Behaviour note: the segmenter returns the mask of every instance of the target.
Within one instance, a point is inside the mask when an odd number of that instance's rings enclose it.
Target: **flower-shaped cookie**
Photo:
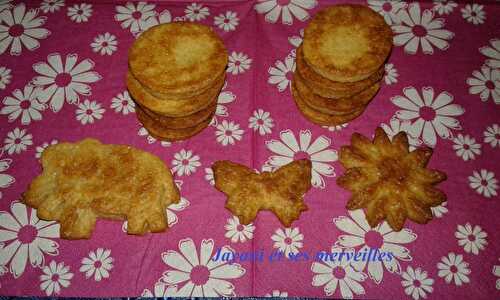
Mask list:
[[[427,169],[427,164],[432,154],[432,148],[420,148],[410,152],[406,133],[401,132],[393,137],[392,142],[381,128],[377,128],[373,141],[357,133],[352,134],[351,145],[342,147],[340,153],[340,162],[346,168],[346,172],[336,180],[338,185],[352,192],[352,196],[347,204],[347,209],[352,210],[362,208],[366,209],[366,217],[369,224],[374,227],[383,220],[387,221],[391,228],[397,231],[401,230],[407,218],[423,225],[432,219],[431,207],[439,205],[446,200],[446,195],[434,186],[446,179],[446,174],[440,171]]]

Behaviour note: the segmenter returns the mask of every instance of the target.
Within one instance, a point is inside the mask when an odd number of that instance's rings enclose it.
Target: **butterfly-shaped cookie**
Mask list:
[[[285,227],[289,227],[293,221],[298,219],[301,213],[308,209],[303,200],[304,195],[311,187],[311,161],[303,159],[294,161],[284,166],[273,172],[267,172],[257,173],[245,166],[229,161],[218,161],[213,164],[212,168],[214,172],[215,183],[215,187],[220,191],[227,195],[227,201],[225,207],[238,217],[241,224],[250,224],[256,217],[259,210],[270,210],[276,215]]]

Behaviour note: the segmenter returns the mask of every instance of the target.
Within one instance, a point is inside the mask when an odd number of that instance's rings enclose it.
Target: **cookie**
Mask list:
[[[134,42],[129,51],[128,62],[130,71],[137,80],[145,89],[158,98],[169,96],[179,99],[192,97],[199,94],[215,84],[216,80],[224,73],[228,60],[228,56],[225,46],[220,38],[211,27],[197,23],[189,22],[173,22],[152,27],[146,31]]]
[[[209,125],[214,115],[215,111],[206,119],[200,123],[192,127],[187,128],[175,129],[166,127],[156,121],[150,117],[138,106],[136,109],[136,114],[139,121],[143,124],[144,128],[148,131],[150,135],[157,139],[161,140],[170,141],[178,141],[187,139],[199,133]]]
[[[341,187],[351,191],[352,195],[347,204],[348,210],[365,209],[368,224],[373,228],[385,220],[394,231],[401,231],[407,218],[417,223],[424,224],[432,219],[432,213],[431,208],[446,201],[446,194],[434,187],[446,179],[446,174],[440,171],[426,168],[433,152],[431,148],[422,148],[409,152],[408,138],[405,132],[401,132],[394,136],[391,141],[383,129],[377,127],[373,141],[357,133],[352,134],[351,145],[341,147],[339,161],[346,170],[337,180],[337,184]]]
[[[364,110],[364,107],[349,114],[343,115],[332,115],[323,113],[316,110],[308,106],[301,97],[297,90],[292,82],[292,96],[295,102],[297,107],[301,112],[305,118],[314,123],[321,126],[331,126],[343,124],[353,120],[362,114]]]
[[[158,114],[150,110],[145,107],[140,106],[140,109],[152,119],[159,124],[164,127],[174,129],[181,129],[193,127],[203,122],[213,114],[216,109],[217,104],[217,100],[215,97],[212,102],[208,107],[201,110],[193,114],[181,117],[169,117]]]
[[[296,58],[296,73],[298,73],[303,80],[303,83],[307,85],[315,94],[325,98],[333,98],[338,99],[351,97],[360,93],[381,80],[385,72],[384,66],[380,67],[379,70],[374,73],[367,78],[363,80],[355,82],[340,82],[332,81],[318,74],[308,66],[303,57],[302,45],[297,49]]]
[[[225,207],[238,217],[241,224],[248,224],[255,220],[257,213],[261,210],[268,210],[274,213],[285,227],[290,227],[293,221],[298,219],[302,211],[308,210],[303,198],[304,194],[311,188],[311,170],[312,166],[311,161],[303,159],[294,161],[284,166],[273,172],[263,172],[259,174],[246,166],[229,161],[218,161],[213,164],[212,168],[214,173],[215,187],[226,195],[227,199]]]
[[[85,139],[75,143],[61,143],[47,147],[41,157],[43,172],[31,182],[22,199],[25,204],[37,209],[37,218],[61,222],[60,237],[66,239],[87,239],[91,237],[97,218],[128,220],[127,233],[141,235],[149,232],[161,232],[166,230],[168,226],[166,211],[168,205],[180,202],[180,196],[169,169],[161,159],[150,153],[125,145],[103,144],[94,139]]]
[[[225,78],[225,74],[222,74],[215,82],[213,86],[212,86],[203,93],[189,98],[181,99],[160,99],[148,93],[132,75],[129,71],[127,74],[127,87],[133,99],[142,106],[147,108],[155,113],[171,117],[180,117],[194,114],[195,113],[208,107],[212,102],[215,97],[217,97],[224,84]]]
[[[330,6],[318,12],[305,29],[302,49],[304,58],[308,65],[317,73],[330,80],[340,82],[354,82],[364,80],[379,70],[389,56],[392,46],[392,30],[385,22],[382,16],[364,5],[352,4],[342,4]]]
[[[308,106],[322,113],[334,115],[346,115],[362,109],[369,104],[369,103],[377,93],[380,87],[380,83],[376,83],[367,89],[349,98],[333,99],[329,98],[325,98],[315,94],[305,83],[297,71],[293,75],[293,84],[301,98]]]

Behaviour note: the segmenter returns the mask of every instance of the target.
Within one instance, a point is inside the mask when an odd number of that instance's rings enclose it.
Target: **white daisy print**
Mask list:
[[[402,273],[402,279],[401,283],[404,288],[405,293],[410,296],[415,300],[422,298],[427,298],[427,294],[432,293],[434,280],[428,277],[427,272],[422,270],[419,268],[414,269],[408,265],[406,271]]]
[[[474,160],[476,156],[481,154],[481,145],[477,143],[474,138],[472,138],[468,135],[463,136],[462,134],[458,134],[453,140],[454,143],[453,148],[456,152],[456,155],[466,161],[470,160]]]
[[[187,6],[185,10],[184,11],[186,15],[184,16],[190,21],[200,21],[204,19],[208,16],[210,15],[209,8],[205,7],[201,4],[193,3],[191,5]]]
[[[242,277],[246,271],[241,265],[234,263],[227,263],[227,261],[219,260],[215,261],[211,259],[217,253],[214,253],[215,247],[213,239],[205,239],[201,241],[199,256],[195,244],[191,238],[187,238],[179,241],[179,252],[172,250],[162,253],[163,262],[170,268],[163,275],[160,281],[169,285],[177,285],[178,290],[175,296],[184,297],[198,297],[235,296],[234,286],[229,280]],[[224,255],[224,253],[234,253],[234,250],[228,246],[223,246],[220,250],[220,255]]]
[[[433,10],[439,14],[439,15],[443,15],[445,14],[447,15],[451,13],[454,9],[454,8],[458,6],[458,5],[455,1],[445,0],[435,0],[433,1],[434,3]]]
[[[152,144],[156,142],[157,141],[156,138],[152,137],[147,130],[147,129],[141,126],[140,127],[137,133],[140,136],[146,137],[148,144]],[[172,143],[167,141],[162,141],[161,140],[160,145],[164,147],[168,147],[172,145]]]
[[[95,281],[100,281],[104,278],[109,278],[110,275],[109,272],[113,267],[113,259],[110,255],[112,251],[108,249],[98,248],[97,250],[89,252],[88,257],[84,257],[81,262],[80,272],[85,273],[85,276],[87,279],[93,276]]]
[[[232,31],[234,31],[239,24],[239,19],[236,12],[228,11],[225,13],[214,17],[214,25],[218,26],[221,29],[227,32]]]
[[[47,18],[44,16],[37,17],[38,13],[38,9],[31,9],[27,11],[24,3],[20,3],[11,10],[8,9],[4,10],[0,13],[0,54],[3,54],[8,48],[10,45],[10,55],[21,55],[23,46],[29,50],[33,51],[39,48],[40,44],[38,40],[47,38],[47,36],[51,34],[49,30],[39,27],[43,25]]]
[[[500,277],[500,265],[494,265],[493,268],[492,272],[494,276],[499,277]],[[500,290],[500,278],[496,280],[496,289],[499,290]]]
[[[296,48],[297,48],[302,44],[304,36],[304,29],[301,29],[298,36],[293,36],[288,38],[290,44]]]
[[[240,224],[239,217],[233,216],[228,218],[227,222],[224,228],[226,229],[225,237],[231,240],[232,243],[245,242],[253,238],[253,233],[256,227],[251,223],[247,225]]]
[[[454,35],[453,33],[447,30],[443,29],[444,25],[444,20],[440,18],[434,19],[434,15],[433,11],[426,9],[421,14],[421,9],[419,3],[410,3],[407,10],[403,8],[398,15],[402,23],[391,26],[394,33],[394,46],[404,46],[405,53],[412,54],[416,54],[420,46],[421,49],[424,54],[434,54],[433,46],[441,50],[446,50],[449,46],[448,40],[452,39]]]
[[[12,96],[8,96],[3,99],[3,103],[4,105],[0,111],[0,114],[4,115],[8,115],[9,122],[12,122],[20,118],[22,125],[29,125],[33,121],[39,121],[42,119],[42,115],[40,112],[46,109],[46,105],[39,102],[37,99],[40,88],[35,88],[29,84],[24,87],[23,91],[17,89],[13,91]]]
[[[480,53],[481,53],[487,57],[488,57],[485,62],[489,67],[494,68],[500,68],[500,39],[494,38],[496,39],[491,39],[490,42],[491,46],[486,46],[479,48]]]
[[[13,0],[0,0],[0,12],[1,12],[6,9],[10,9],[12,6],[12,4],[10,2]]]
[[[475,25],[483,24],[486,18],[486,13],[483,9],[484,5],[480,5],[473,3],[475,4],[467,4],[465,7],[461,9],[462,15],[462,16],[466,21]]]
[[[67,12],[67,16],[73,21],[77,23],[88,22],[89,19],[92,15],[93,10],[91,4],[81,3],[80,5],[76,4],[72,7],[68,7]]]
[[[470,85],[469,90],[469,94],[479,94],[480,98],[483,102],[487,101],[491,96],[495,104],[500,104],[500,69],[491,69],[486,66],[482,66],[480,71],[473,71],[472,76],[467,79],[467,84]]]
[[[389,25],[396,24],[400,22],[398,15],[399,11],[407,6],[407,2],[396,0],[368,0],[367,2],[369,7],[384,17],[385,22]]]
[[[138,135],[141,136],[145,136],[148,143],[148,144],[152,144],[156,142],[156,138],[152,137],[147,130],[147,129],[141,126],[138,131]]]
[[[256,11],[260,14],[265,14],[265,18],[266,22],[272,23],[276,23],[281,17],[282,24],[292,25],[294,17],[299,20],[303,22],[307,20],[310,16],[307,10],[313,9],[317,4],[317,0],[294,0],[283,2],[275,0],[258,0],[258,3],[254,7]]]
[[[258,131],[258,133],[262,136],[266,134],[270,134],[272,130],[270,129],[274,127],[273,119],[270,117],[270,113],[260,109],[254,111],[252,116],[249,119],[249,125],[248,127],[253,129],[254,131]]]
[[[220,93],[219,92],[217,103],[215,115],[210,125],[215,126],[217,126],[218,122],[217,117],[227,117],[230,115],[229,114],[225,105],[231,103],[235,101],[236,97],[231,91],[226,91],[227,85],[227,81],[226,81]]]
[[[161,282],[156,282],[158,283],[155,283],[153,291],[151,291],[148,289],[144,289],[144,290],[141,295],[141,297],[153,298],[154,297],[164,297],[171,296],[169,297],[176,295],[177,291],[177,286],[173,285],[174,286],[170,286],[166,284]]]
[[[236,141],[241,141],[244,130],[239,128],[240,126],[231,121],[229,122],[223,119],[222,123],[216,126],[217,130],[215,132],[216,139],[218,143],[222,144],[224,146],[230,145],[234,145]]]
[[[442,257],[441,262],[438,262],[437,266],[438,270],[438,276],[443,278],[449,284],[453,281],[456,286],[460,286],[464,283],[469,283],[470,281],[467,275],[469,275],[471,272],[469,268],[469,264],[463,260],[463,255],[457,255],[452,252],[446,256]]]
[[[49,265],[42,268],[43,273],[40,277],[40,289],[45,292],[47,296],[56,295],[60,294],[61,288],[65,288],[69,287],[71,279],[73,278],[74,274],[70,272],[70,268],[63,263],[64,262],[56,263],[55,261],[51,261]]]
[[[251,67],[252,59],[242,52],[236,52],[234,50],[228,58],[228,67],[226,71],[226,72],[231,74],[234,75],[245,73]]]
[[[284,291],[274,290],[270,293],[268,293],[264,296],[267,297],[288,297],[288,293]]]
[[[173,20],[172,19],[170,12],[166,9],[165,9],[158,15],[153,11],[155,15],[144,20],[144,22],[139,22],[139,27],[138,31],[132,31],[136,29],[135,28],[130,30],[131,32],[136,38],[145,31],[150,28],[159,24],[169,23]],[[143,14],[139,15],[140,14],[134,12],[136,16],[140,18]]]
[[[49,13],[47,12],[53,13],[60,10],[60,8],[64,6],[64,0],[43,0],[41,4],[40,5],[40,9],[45,13]]]
[[[94,62],[89,59],[85,59],[77,63],[78,59],[78,54],[68,54],[65,59],[65,63],[62,62],[61,54],[55,53],[48,55],[47,62],[40,62],[33,65],[33,69],[41,75],[35,77],[32,81],[35,85],[45,87],[39,92],[38,100],[43,103],[50,102],[50,107],[54,112],[58,112],[62,108],[65,99],[70,104],[78,103],[80,99],[78,95],[91,96],[91,87],[87,84],[96,82],[102,79],[101,75],[92,70],[94,66]]]
[[[484,138],[484,142],[490,144],[490,146],[494,148],[500,145],[500,126],[497,124],[491,124],[493,125],[487,127],[486,131],[483,132]]]
[[[418,137],[413,137],[411,131],[410,132],[411,124],[409,121],[402,121],[394,117],[392,117],[388,124],[383,123],[379,124],[388,136],[391,141],[394,136],[400,132],[404,132],[407,134],[409,145],[409,150],[412,151],[421,146],[422,142]]]
[[[1,90],[5,89],[7,85],[11,82],[12,77],[11,73],[11,69],[1,66],[0,69],[0,90]]]
[[[446,201],[437,206],[431,207],[431,211],[433,216],[437,218],[440,218],[444,216],[444,214],[448,213],[447,203]]]
[[[462,115],[465,111],[459,104],[453,104],[453,96],[445,91],[442,92],[435,97],[434,89],[431,87],[422,87],[422,98],[414,87],[408,87],[403,89],[404,96],[396,96],[391,98],[391,102],[402,109],[396,112],[396,117],[402,120],[413,121],[409,130],[410,134],[415,137],[421,137],[424,143],[431,147],[435,147],[437,140],[437,135],[445,139],[449,139],[453,137],[452,130],[461,130],[460,122],[453,117]]]
[[[286,88],[291,88],[292,77],[296,67],[295,59],[292,55],[288,55],[283,62],[279,60],[275,61],[275,66],[271,66],[268,70],[270,76],[268,79],[268,83],[277,86],[279,92],[283,92]]]
[[[50,142],[45,142],[41,145],[36,147],[36,152],[35,157],[38,159],[40,159],[42,155],[42,154],[46,148],[50,145],[54,145],[58,143],[58,141],[54,139],[49,143]]]
[[[473,175],[468,177],[469,181],[469,186],[473,189],[479,194],[485,197],[489,198],[493,196],[497,196],[498,182],[496,178],[494,173],[484,169],[481,169],[479,173],[477,171],[473,171]]]
[[[145,2],[127,2],[125,6],[117,5],[115,9],[117,13],[115,14],[114,19],[119,22],[121,22],[121,27],[125,29],[129,28],[131,33],[135,35],[147,29],[148,28],[157,24],[155,6],[154,4],[149,4]]]
[[[390,85],[398,82],[398,80],[397,78],[399,75],[397,70],[392,63],[387,63],[389,64],[385,64],[385,69],[384,80],[387,85]]]
[[[168,23],[172,22],[172,18],[171,14],[169,10],[166,9],[159,13],[157,20],[155,19],[157,18],[151,18],[151,20],[155,20],[157,22],[151,22],[151,27],[156,25],[161,24]],[[150,27],[145,28],[147,29],[150,28]],[[149,21],[148,23],[150,23]]]
[[[170,205],[166,208],[167,222],[169,229],[173,226],[178,223],[178,218],[176,213],[182,211],[187,208],[190,204],[190,202],[185,198],[181,195],[180,201],[178,203],[174,203]],[[183,183],[183,181],[179,180],[175,180],[174,182],[179,190],[181,190],[181,187]],[[127,232],[128,225],[128,221],[125,221],[122,225],[122,230],[123,232]]]
[[[27,147],[33,145],[32,138],[33,137],[31,134],[27,134],[27,130],[23,129],[15,128],[15,129],[7,133],[7,137],[4,140],[4,148],[10,156],[14,153],[18,154],[22,152],[27,150]]]
[[[190,204],[190,203],[185,197],[181,196],[179,203],[175,203],[170,205],[166,208],[168,226],[171,227],[178,223],[178,218],[176,213],[185,210]],[[175,183],[179,190],[181,189],[182,181],[180,180],[175,180]]]
[[[313,262],[311,266],[311,270],[314,274],[312,281],[312,286],[324,286],[324,291],[326,296],[331,296],[335,294],[338,289],[342,298],[347,299],[352,299],[354,295],[365,295],[365,290],[360,283],[365,281],[367,277],[365,273],[358,271],[356,271],[346,259],[332,261],[330,260],[321,260],[317,262]],[[333,247],[332,246],[331,253],[348,252],[352,252],[352,249],[344,249]]]
[[[382,252],[389,252],[393,254],[393,259],[388,261],[384,260],[383,262],[377,260],[371,261],[353,261],[352,264],[355,269],[359,271],[367,269],[369,277],[378,284],[383,280],[384,268],[391,273],[401,274],[401,267],[398,260],[407,261],[411,261],[412,257],[408,248],[401,245],[408,244],[416,240],[417,235],[410,230],[405,228],[398,232],[393,231],[385,221],[381,223],[374,228],[370,227],[366,220],[365,214],[361,208],[357,210],[347,211],[350,217],[342,216],[333,219],[334,224],[341,230],[347,234],[338,237],[334,245],[344,248],[353,248],[361,246],[358,252],[368,251],[371,248],[378,249]]]
[[[172,173],[177,173],[177,176],[181,176],[185,175],[188,176],[195,172],[197,168],[201,166],[200,159],[199,155],[193,155],[193,152],[190,150],[181,149],[180,152],[175,153],[172,162],[173,167],[172,168]]]
[[[346,123],[342,124],[333,126],[322,126],[322,128],[324,128],[331,132],[339,131],[347,127],[348,125],[348,123]]]
[[[485,231],[483,231],[481,227],[477,225],[473,226],[469,223],[464,224],[466,225],[458,225],[455,233],[455,237],[457,238],[459,246],[463,247],[466,253],[471,253],[478,255],[480,250],[484,250],[485,246],[488,244],[486,239],[488,235]]]
[[[274,242],[273,247],[277,249],[283,253],[288,258],[290,254],[295,254],[299,253],[299,249],[303,247],[303,241],[304,237],[297,226],[296,228],[285,228],[285,230],[278,228],[275,232],[271,237]]]
[[[99,34],[90,45],[91,46],[93,51],[97,53],[100,53],[100,55],[112,55],[117,49],[117,45],[118,43],[115,36],[107,32],[104,34]]]
[[[95,101],[89,101],[87,98],[84,102],[79,104],[75,112],[76,114],[76,120],[80,121],[82,125],[91,124],[96,120],[100,120],[105,111],[105,109],[101,107],[101,105]]]
[[[117,94],[112,100],[111,106],[110,107],[117,113],[121,113],[124,115],[135,112],[135,104],[133,100],[131,98],[128,92],[126,90],[121,93]]]
[[[213,186],[215,185],[214,174],[212,169],[210,168],[205,168],[205,177],[204,175],[205,180],[209,182],[209,184]]]
[[[331,177],[335,176],[334,169],[330,164],[338,159],[337,151],[329,148],[331,144],[331,140],[327,137],[322,135],[313,141],[311,132],[308,130],[301,130],[297,140],[293,132],[289,129],[284,131],[280,132],[280,140],[274,140],[266,141],[266,147],[275,154],[268,159],[263,167],[263,171],[272,171],[297,159],[308,158],[312,163],[312,175],[311,182],[314,187],[323,189],[326,185],[322,176]]]
[[[8,170],[12,162],[12,159],[6,158],[3,159],[0,159],[0,188],[6,188],[8,187],[15,182],[15,178],[10,175],[1,172],[4,172]],[[0,158],[3,156],[4,150],[0,148]],[[0,199],[2,198],[2,194],[0,191]]]
[[[0,211],[0,238],[3,244],[0,250],[0,265],[8,267],[10,272],[14,278],[18,278],[24,273],[28,260],[32,267],[43,267],[45,261],[44,256],[49,255],[53,256],[58,254],[58,243],[51,239],[59,238],[59,224],[53,221],[47,221],[39,220],[36,214],[36,210],[29,208],[21,202],[15,201],[10,204],[10,212]]]
[[[178,16],[173,18],[173,22],[183,22],[187,21],[187,18],[184,16]]]

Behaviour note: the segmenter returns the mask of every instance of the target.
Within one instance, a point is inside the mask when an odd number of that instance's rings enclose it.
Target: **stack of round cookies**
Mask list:
[[[153,137],[163,140],[173,141],[186,139],[200,132],[210,124],[216,109],[218,95],[225,81],[225,73],[228,57],[224,44],[217,34],[208,26],[187,22],[176,22],[152,27],[143,33],[134,43],[129,51],[128,63],[127,84],[129,91],[137,105],[137,116],[139,120]]]
[[[379,90],[381,80],[384,74],[384,64],[392,48],[392,30],[385,22],[382,16],[365,6],[345,4],[331,6],[317,13],[305,30],[303,44],[297,49],[296,58],[296,69],[292,82],[292,94],[298,108],[308,120],[316,124],[329,126],[338,125],[353,120],[362,114],[366,107]]]

